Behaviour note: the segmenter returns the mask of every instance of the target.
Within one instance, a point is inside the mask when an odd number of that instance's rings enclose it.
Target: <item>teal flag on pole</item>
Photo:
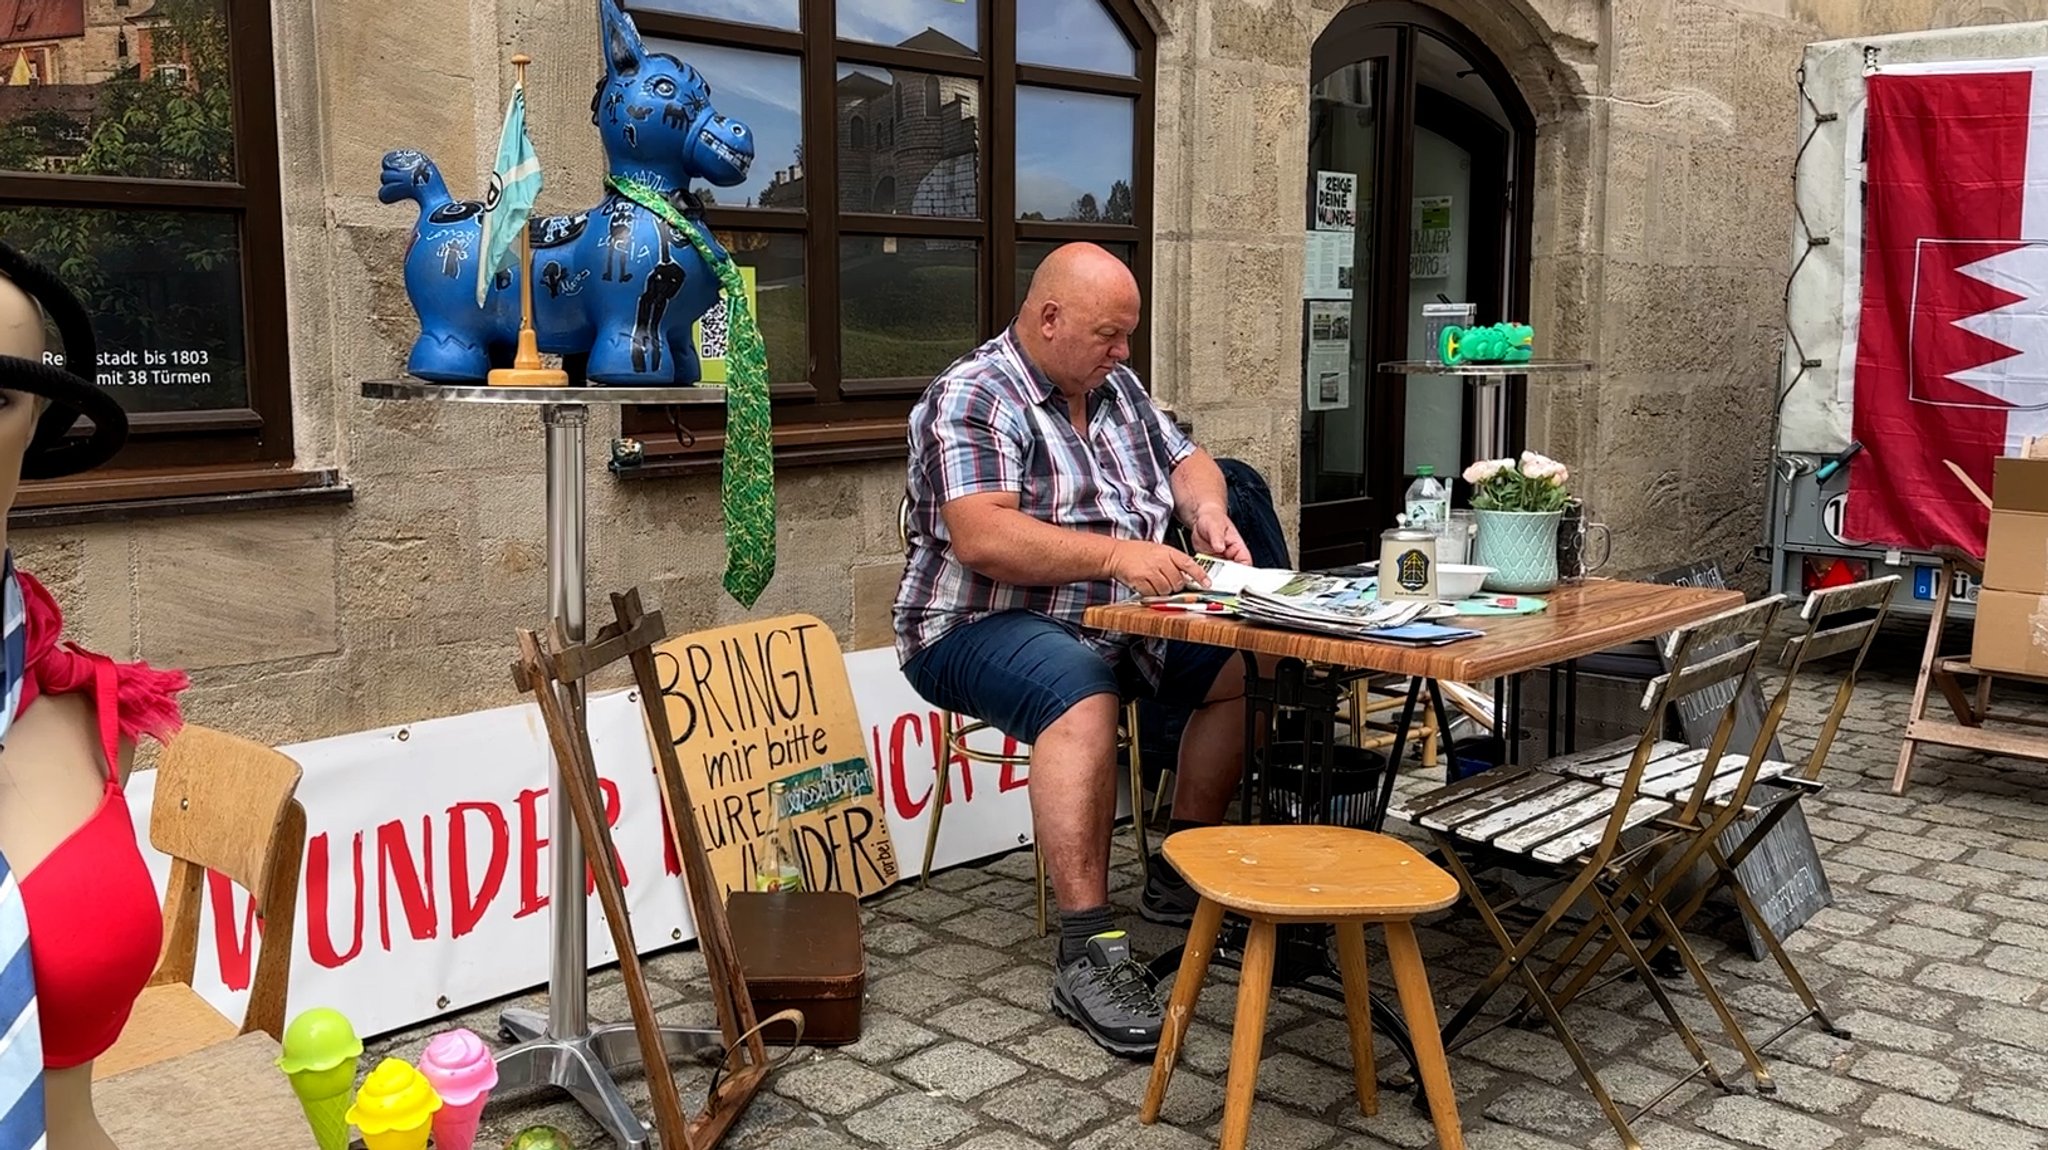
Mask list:
[[[478,268],[477,305],[483,307],[491,280],[504,265],[508,252],[514,248],[543,186],[542,168],[526,131],[526,107],[522,85],[515,85],[502,130],[497,157],[485,200]]]

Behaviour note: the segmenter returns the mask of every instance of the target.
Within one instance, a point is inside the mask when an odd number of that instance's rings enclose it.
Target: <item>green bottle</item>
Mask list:
[[[754,890],[765,892],[804,890],[804,882],[799,853],[795,842],[793,821],[789,815],[786,782],[776,781],[770,783],[768,790],[770,801],[770,824],[768,833],[757,847]]]

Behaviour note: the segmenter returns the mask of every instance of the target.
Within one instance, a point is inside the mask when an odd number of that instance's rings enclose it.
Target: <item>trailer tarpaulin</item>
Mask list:
[[[2017,450],[2024,437],[2048,434],[2048,58],[1896,67],[1869,77],[1866,120],[1867,186],[1852,425],[1867,454],[1851,472],[1846,533],[1868,541],[1922,550],[1946,544],[1982,554],[1989,516],[1947,469],[1950,460],[1989,490],[1993,459]]]

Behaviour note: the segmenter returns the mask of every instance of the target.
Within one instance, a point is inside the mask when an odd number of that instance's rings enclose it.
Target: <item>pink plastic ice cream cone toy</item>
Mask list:
[[[464,1028],[437,1035],[428,1042],[418,1066],[443,1103],[432,1119],[433,1144],[440,1150],[471,1150],[488,1096],[499,1080],[493,1052],[477,1035]]]

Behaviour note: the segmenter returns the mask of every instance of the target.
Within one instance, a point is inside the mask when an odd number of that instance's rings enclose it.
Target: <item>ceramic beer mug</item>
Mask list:
[[[1611,533],[1606,525],[1591,521],[1583,504],[1575,499],[1563,511],[1557,536],[1559,577],[1563,582],[1575,582],[1603,567],[1611,556]],[[1598,559],[1590,558],[1595,537],[1598,541]]]

